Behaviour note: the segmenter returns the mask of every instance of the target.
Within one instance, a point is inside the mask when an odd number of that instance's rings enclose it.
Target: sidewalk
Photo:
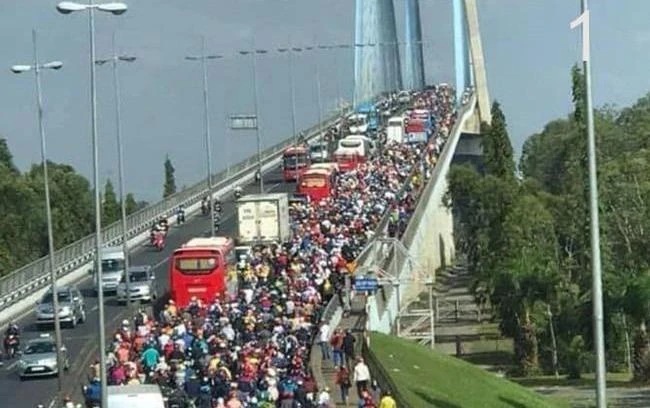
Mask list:
[[[320,389],[325,387],[329,387],[331,396],[337,407],[345,407],[340,395],[339,388],[335,382],[335,369],[332,360],[328,360],[322,361],[320,348],[317,344],[312,349],[311,365],[317,383]],[[365,296],[361,295],[356,295],[351,302],[351,313],[346,317],[341,317],[340,323],[335,327],[329,327],[332,334],[335,328],[346,330],[350,329],[355,336],[356,340],[355,347],[356,355],[361,355],[361,347],[363,339],[362,335],[365,328]],[[356,390],[352,387],[350,391],[349,406],[356,406]]]

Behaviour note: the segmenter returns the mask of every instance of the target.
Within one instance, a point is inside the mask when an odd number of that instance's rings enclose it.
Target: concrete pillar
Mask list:
[[[453,0],[453,21],[454,43],[454,55],[455,75],[456,99],[459,104],[464,91],[468,84],[468,52],[465,19],[465,9],[463,0]]]
[[[422,37],[421,21],[419,5],[419,0],[405,0],[405,30],[404,61],[402,76],[402,82],[405,89],[423,89],[425,85]]]
[[[356,0],[355,17],[355,68],[354,101],[356,105],[366,102],[381,93],[401,88],[401,82],[394,8],[392,0]]]

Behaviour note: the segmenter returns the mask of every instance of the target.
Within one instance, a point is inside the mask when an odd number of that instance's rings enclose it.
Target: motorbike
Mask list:
[[[163,233],[158,233],[154,235],[152,245],[153,243],[153,247],[157,249],[158,251],[162,251],[164,249],[165,245],[165,237]]]
[[[203,200],[201,204],[201,211],[204,216],[208,214],[209,214],[209,205],[207,200]]]
[[[181,209],[177,211],[177,221],[178,225],[180,225],[184,224],[185,220],[185,213],[184,209]]]
[[[18,335],[11,334],[5,337],[4,343],[6,354],[6,359],[11,359],[15,357],[18,351],[20,341]]]
[[[239,187],[235,189],[234,193],[234,197],[237,199],[241,198],[243,194],[243,192],[241,188]]]
[[[101,408],[101,400],[96,398],[90,398],[90,387],[87,385],[83,385],[82,388],[82,393],[84,397],[85,403],[85,407],[88,408]]]

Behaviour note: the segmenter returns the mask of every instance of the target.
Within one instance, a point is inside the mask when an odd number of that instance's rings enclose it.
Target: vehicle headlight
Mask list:
[[[66,306],[60,309],[60,315],[63,316],[67,316],[71,314],[71,310],[70,307]]]
[[[40,360],[38,364],[38,365],[47,366],[56,366],[56,359],[46,359],[44,360]]]
[[[24,368],[28,366],[28,362],[24,360],[20,360],[19,363],[20,368]]]

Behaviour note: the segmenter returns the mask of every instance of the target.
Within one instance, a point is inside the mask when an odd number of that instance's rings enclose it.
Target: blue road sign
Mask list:
[[[356,291],[365,292],[370,292],[378,290],[378,282],[377,278],[371,277],[357,277],[355,280],[355,284],[354,286]]]

